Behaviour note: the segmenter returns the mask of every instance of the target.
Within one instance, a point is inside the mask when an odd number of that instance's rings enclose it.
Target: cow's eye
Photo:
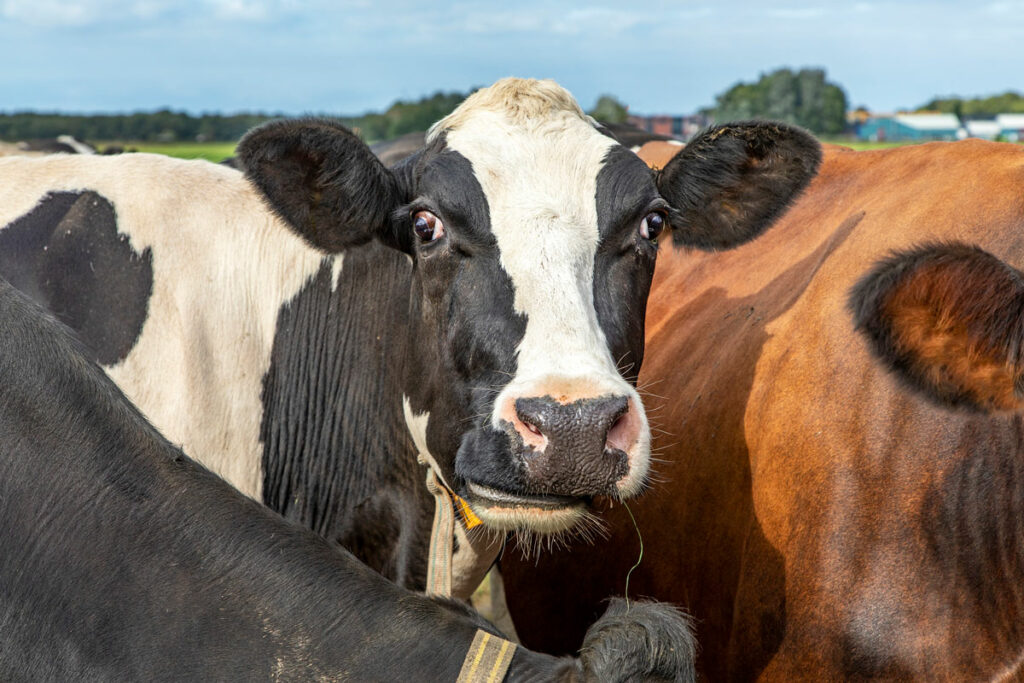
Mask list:
[[[665,227],[667,221],[665,214],[658,212],[651,212],[644,217],[639,226],[639,233],[643,238],[651,241],[656,240]]]
[[[444,226],[442,221],[435,215],[429,211],[422,210],[415,213],[413,217],[413,227],[414,231],[421,241],[425,243],[431,242],[438,239],[444,235]]]

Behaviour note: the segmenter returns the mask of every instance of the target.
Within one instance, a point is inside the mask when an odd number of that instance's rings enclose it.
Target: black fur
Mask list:
[[[401,381],[405,356],[405,336],[393,332],[408,327],[410,265],[407,258],[375,242],[346,252],[336,289],[330,262],[326,260],[319,273],[279,312],[270,367],[264,379],[261,439],[263,444],[264,502],[282,514],[353,551],[362,560],[398,584],[421,591],[425,585],[425,563],[433,505],[423,483],[424,469],[416,463],[416,452],[404,423]],[[367,297],[379,303],[369,306]]]
[[[692,623],[688,616],[666,603],[629,601],[619,598],[611,599],[608,610],[587,632],[580,654],[580,661],[593,680],[605,683],[625,683],[633,681],[668,681],[690,683],[696,681],[695,671],[690,667],[697,657],[697,644],[692,632]]]
[[[426,440],[432,453],[439,456],[446,479],[457,487],[466,466],[472,470],[476,455],[465,446],[484,437],[481,432],[493,435],[487,419],[498,391],[517,371],[516,348],[524,334],[526,319],[515,312],[513,284],[500,264],[500,254],[491,231],[490,208],[470,162],[462,155],[438,146],[419,157],[408,171],[416,183],[411,205],[400,210],[399,216],[421,208],[431,210],[445,222],[446,235],[442,240],[418,246],[411,287],[411,323],[408,328],[404,386],[415,412],[431,411]],[[498,470],[512,466],[507,440],[497,449]]]
[[[1013,376],[1017,397],[1024,396],[1024,273],[976,246],[958,242],[925,244],[907,250],[894,252],[874,265],[851,290],[848,303],[856,328],[864,334],[873,353],[909,387],[946,406],[986,411],[994,407],[982,387],[966,385],[960,375],[919,356],[917,348],[901,341],[901,330],[896,327],[887,307],[911,296],[925,297],[922,302],[943,319],[953,322],[980,361],[989,360],[1005,364],[1007,373]],[[947,334],[949,329],[922,330],[929,335]]]
[[[32,210],[0,231],[0,275],[48,309],[77,333],[91,350],[90,358],[106,365],[112,365],[124,359],[137,340],[146,318],[153,284],[152,256],[148,248],[140,254],[133,250],[127,237],[118,233],[114,208],[103,196],[90,192],[57,192],[46,195]]]
[[[376,236],[385,236],[391,211],[399,202],[401,194],[394,177],[358,137],[346,128],[329,119],[301,119],[269,122],[251,131],[240,142],[236,152],[247,176],[263,193],[272,209],[293,226],[300,235],[316,248],[332,253],[367,242]]]
[[[655,267],[657,244],[639,235],[640,223],[651,210],[668,208],[651,183],[646,165],[634,154],[623,147],[612,147],[597,178],[597,202],[598,228],[603,242],[595,258],[593,294],[596,312],[611,353],[623,377],[635,384],[644,355],[644,320],[647,300]],[[624,307],[622,301],[636,302]]]
[[[87,361],[68,333],[4,281],[0,282],[0,462],[0,677],[4,680],[455,680],[476,630],[497,631],[463,603],[433,599],[401,589],[304,528],[291,524],[233,489],[163,440],[96,365]],[[636,604],[631,614],[601,621],[587,642],[587,658],[578,662],[517,649],[506,681],[626,680],[653,671],[678,681],[692,675],[692,647],[685,620],[668,607],[646,608]],[[628,655],[618,664],[604,654],[612,648]]]
[[[816,174],[821,157],[820,144],[804,130],[781,123],[763,122],[728,123],[705,130],[688,143],[657,175],[658,189],[676,211],[672,218],[673,236],[675,244],[708,249],[729,249],[756,238],[779,217]]]

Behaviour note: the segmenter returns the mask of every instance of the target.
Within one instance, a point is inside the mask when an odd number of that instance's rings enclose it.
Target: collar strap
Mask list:
[[[512,642],[481,630],[477,630],[458,677],[457,683],[497,683],[503,680],[516,650],[516,645]]]
[[[452,568],[454,523],[454,512],[457,508],[467,531],[483,523],[473,511],[466,500],[452,492],[443,479],[429,462],[424,462],[427,466],[426,487],[435,500],[435,510],[430,542],[426,589],[426,594],[452,597]]]
[[[435,499],[435,510],[430,542],[426,587],[426,594],[444,597],[452,597],[452,568],[454,517],[453,505],[447,488],[439,480],[433,468],[428,466],[426,480],[427,489]]]

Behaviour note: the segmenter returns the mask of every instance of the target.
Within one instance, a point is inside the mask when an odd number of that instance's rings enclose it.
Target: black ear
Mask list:
[[[1024,411],[1024,273],[975,246],[956,242],[925,245],[893,254],[878,263],[852,289],[848,304],[857,329],[865,335],[874,354],[907,385],[946,406],[971,408],[983,411]]]
[[[271,208],[287,222],[311,245],[328,252],[336,252],[367,242],[376,235],[386,239],[390,232],[391,213],[403,200],[395,177],[353,133],[336,122],[324,119],[300,119],[269,122],[251,131],[240,141],[237,151],[246,175],[262,192]]]
[[[746,122],[713,127],[699,134],[674,157],[657,176],[657,184],[662,195],[679,214],[673,217],[673,239],[676,244],[707,249],[728,249],[744,243],[758,236],[778,218],[809,182],[816,172],[821,158],[820,144],[803,129],[775,122]]]

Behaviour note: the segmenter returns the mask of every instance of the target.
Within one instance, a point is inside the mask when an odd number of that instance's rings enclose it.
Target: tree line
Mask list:
[[[54,138],[67,133],[81,140],[98,141],[177,142],[183,141],[224,142],[236,141],[250,128],[283,115],[263,113],[245,113],[232,115],[210,114],[195,115],[164,109],[158,111],[127,114],[71,114],[26,112],[0,113],[0,140],[11,141]],[[452,111],[468,94],[438,92],[419,100],[394,102],[386,111],[369,113],[359,116],[329,116],[357,132],[369,143],[390,139],[407,133],[426,130],[431,124]]]
[[[1009,113],[1024,113],[1024,95],[1011,91],[1000,94],[986,97],[966,99],[955,97],[936,98],[919,107],[917,111],[936,111],[955,114],[962,118],[991,118],[998,114]]]
[[[266,113],[214,114],[192,115],[167,109],[147,113],[78,115],[28,112],[0,113],[0,139],[12,141],[53,138],[64,133],[90,141],[163,142],[196,141],[236,141],[250,128],[280,115]],[[846,131],[847,96],[842,87],[828,80],[824,68],[782,68],[762,75],[756,82],[738,82],[717,96],[714,105],[700,112],[716,122],[755,119],[779,120],[802,126],[820,135],[836,135]],[[440,91],[417,100],[398,100],[383,112],[372,112],[357,116],[331,116],[361,135],[368,143],[395,138],[407,133],[426,130],[431,124],[449,113],[470,94]],[[1024,96],[1013,91],[985,98],[963,99],[955,97],[936,98],[918,109],[951,113],[968,117],[983,117],[1008,112],[1024,112]],[[602,95],[589,113],[599,120],[621,123],[628,115],[627,106],[612,95]]]

